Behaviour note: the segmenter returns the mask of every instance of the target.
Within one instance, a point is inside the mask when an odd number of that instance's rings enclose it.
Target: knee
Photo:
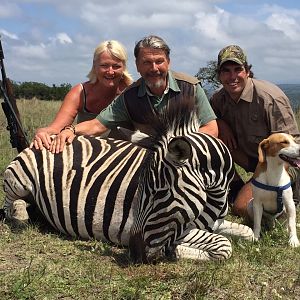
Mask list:
[[[250,201],[238,199],[236,199],[232,207],[232,212],[236,215],[245,218],[248,216],[248,209],[247,211],[248,204]]]
[[[237,195],[233,204],[232,210],[235,215],[248,219],[250,218],[251,220],[251,216],[249,215],[249,211],[248,207],[253,197],[252,194],[252,190],[251,185],[252,184],[248,183],[244,185]]]

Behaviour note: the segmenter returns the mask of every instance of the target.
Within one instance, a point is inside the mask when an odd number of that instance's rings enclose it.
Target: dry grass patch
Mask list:
[[[287,233],[284,227],[278,226],[271,232],[266,232],[261,240],[257,243],[233,240],[233,256],[225,262],[165,261],[150,265],[132,265],[129,259],[127,249],[118,248],[98,241],[86,241],[71,239],[53,231],[49,228],[35,224],[20,232],[13,231],[7,224],[0,222],[0,300],[25,299],[41,300],[46,299],[84,300],[101,299],[136,299],[163,300],[168,299],[177,300],[203,299],[208,300],[215,299],[237,300],[256,299],[300,299],[300,249],[289,248]],[[35,128],[47,125],[52,119],[60,103],[34,100],[22,100],[18,104],[26,130],[31,140]],[[1,149],[0,166],[0,175],[16,154],[15,150],[10,149],[8,133],[3,125],[0,130]],[[0,189],[0,207],[4,197],[2,189]],[[0,113],[0,123],[6,123]],[[300,213],[298,209],[298,223],[300,223]],[[228,216],[236,221],[242,221],[237,218]]]

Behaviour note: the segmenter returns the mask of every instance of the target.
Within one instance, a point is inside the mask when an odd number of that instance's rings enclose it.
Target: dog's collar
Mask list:
[[[281,213],[283,209],[283,203],[282,192],[290,187],[291,187],[291,182],[283,186],[274,186],[266,185],[257,181],[253,178],[252,177],[251,181],[253,185],[259,188],[266,190],[273,191],[277,192],[277,212],[276,210],[275,214]]]

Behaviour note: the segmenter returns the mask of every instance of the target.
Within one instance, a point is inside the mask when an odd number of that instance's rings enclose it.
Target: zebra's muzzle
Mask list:
[[[165,255],[164,247],[161,246],[157,247],[148,247],[142,237],[142,233],[138,233],[131,236],[129,240],[129,250],[130,256],[133,262],[133,263],[138,264],[144,263],[146,264],[151,263],[155,263],[163,258]]]
[[[4,220],[5,218],[5,214],[4,209],[0,209],[0,221]]]
[[[148,263],[145,248],[145,244],[143,239],[141,233],[136,233],[132,235],[131,234],[129,241],[129,251],[130,257],[132,260],[134,264]]]

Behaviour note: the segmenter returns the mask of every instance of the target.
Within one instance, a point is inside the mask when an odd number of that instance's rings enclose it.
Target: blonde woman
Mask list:
[[[50,135],[58,134],[62,129],[67,128],[73,129],[71,125],[77,116],[77,123],[93,119],[118,95],[128,86],[132,83],[132,78],[127,69],[127,53],[123,45],[119,42],[114,40],[105,41],[98,45],[94,51],[93,64],[92,68],[87,76],[90,80],[76,85],[66,94],[63,102],[52,123],[46,127],[37,129],[31,147],[38,149],[49,148],[51,143]]]

